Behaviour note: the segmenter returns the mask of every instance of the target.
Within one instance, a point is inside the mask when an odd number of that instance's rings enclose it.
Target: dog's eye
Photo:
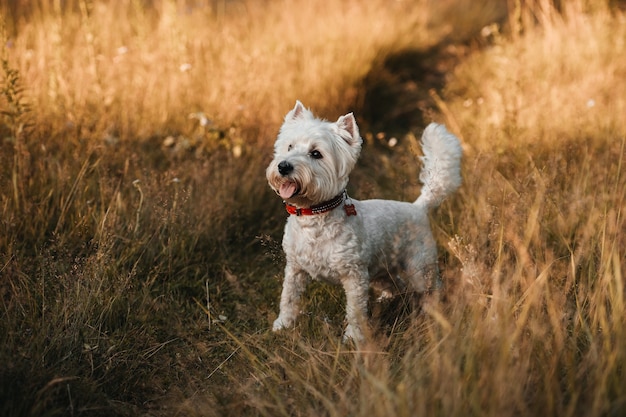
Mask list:
[[[323,156],[322,155],[318,150],[314,150],[310,152],[310,156],[314,159],[322,159]]]
[[[293,147],[292,143],[291,145],[290,143],[288,146],[288,151],[292,151],[291,150]]]

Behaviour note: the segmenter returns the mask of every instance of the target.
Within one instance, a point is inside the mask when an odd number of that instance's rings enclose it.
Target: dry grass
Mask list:
[[[574,138],[594,138],[602,132],[625,132],[626,120],[618,115],[626,113],[626,100],[620,92],[626,91],[626,61],[619,58],[626,50],[624,40],[626,33],[623,14],[614,15],[610,9],[596,5],[597,10],[592,14],[582,13],[581,2],[567,2],[562,15],[550,9],[538,14],[543,22],[542,26],[522,35],[512,44],[500,32],[497,26],[492,26],[483,32],[494,41],[494,45],[457,68],[456,80],[448,84],[448,96],[458,98],[447,103],[459,129],[473,132],[468,142],[482,149],[532,143],[559,143]]]
[[[626,27],[624,14],[599,0],[565,2],[558,12],[550,1],[516,2],[489,1],[341,2],[188,2],[160,1],[146,9],[140,1],[0,2],[5,39],[0,80],[0,363],[0,415],[265,415],[618,416],[626,410],[624,312],[626,153]],[[466,148],[463,189],[433,215],[447,287],[441,300],[426,300],[421,312],[405,312],[401,303],[373,306],[371,341],[359,351],[340,343],[344,297],[339,289],[317,284],[308,289],[305,313],[293,331],[272,335],[268,326],[277,314],[282,262],[279,240],[285,215],[262,175],[280,119],[297,97],[329,119],[345,111],[376,108],[362,100],[381,79],[398,94],[431,98],[412,106],[425,110],[423,118],[443,120],[462,137]],[[351,194],[358,198],[377,196],[412,199],[418,194],[415,129],[403,131],[396,146],[390,148],[387,136],[366,130],[367,125],[398,132],[391,117],[360,121],[367,136],[363,157],[352,178]],[[415,75],[416,56],[428,63]],[[380,112],[395,113],[381,104]]]
[[[19,33],[12,41],[13,57],[41,110],[41,120],[56,120],[60,128],[67,124],[91,131],[95,130],[126,138],[142,138],[172,133],[165,130],[189,132],[188,114],[202,112],[219,127],[240,126],[250,128],[277,124],[285,108],[298,98],[307,99],[311,106],[337,108],[355,95],[354,86],[368,71],[375,57],[387,48],[399,49],[436,42],[432,32],[424,30],[430,11],[425,2],[398,3],[382,8],[380,3],[351,1],[334,4],[332,11],[325,11],[325,4],[318,1],[289,5],[282,2],[218,2],[214,5],[189,2],[161,1],[148,11],[137,1],[109,2],[90,2],[78,0],[62,7],[42,2],[17,24]],[[262,142],[271,138],[259,137]]]

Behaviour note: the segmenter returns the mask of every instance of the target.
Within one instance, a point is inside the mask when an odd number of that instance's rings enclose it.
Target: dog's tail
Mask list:
[[[415,205],[420,205],[430,209],[439,206],[445,198],[456,190],[461,184],[460,166],[461,162],[462,150],[459,139],[451,133],[442,125],[432,123],[427,126],[423,133],[421,142],[424,155],[421,159],[424,164],[419,178],[423,185],[419,198],[415,201]]]

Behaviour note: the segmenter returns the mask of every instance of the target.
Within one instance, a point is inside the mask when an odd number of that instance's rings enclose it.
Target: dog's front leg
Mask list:
[[[346,295],[346,319],[348,323],[344,332],[343,341],[346,342],[351,339],[356,342],[361,342],[365,339],[363,334],[362,327],[366,325],[367,317],[367,305],[368,297],[369,277],[367,271],[354,271],[349,274],[342,282]]]
[[[280,305],[280,312],[278,317],[273,324],[272,330],[276,331],[293,326],[299,313],[301,296],[305,289],[308,279],[308,275],[302,270],[289,263],[288,263],[285,269],[285,274],[281,296]]]

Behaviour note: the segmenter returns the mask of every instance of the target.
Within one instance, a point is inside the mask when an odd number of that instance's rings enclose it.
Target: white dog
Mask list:
[[[286,255],[286,266],[280,305],[280,314],[273,324],[274,331],[293,326],[299,312],[299,301],[309,279],[322,280],[343,286],[346,294],[346,314],[347,324],[343,339],[364,340],[362,329],[367,316],[368,289],[371,283],[383,283],[389,288],[403,288],[408,284],[414,292],[423,293],[439,286],[436,244],[430,229],[428,214],[429,209],[436,207],[461,185],[460,165],[462,150],[458,139],[443,126],[432,123],[425,129],[422,139],[423,167],[420,176],[423,186],[420,196],[414,203],[380,200],[357,201],[348,197],[346,191],[348,177],[360,154],[362,142],[353,113],[342,116],[334,123],[315,118],[298,100],[295,106],[286,116],[275,144],[275,155],[266,172],[269,184],[285,202],[289,216],[284,233],[283,248]]]

